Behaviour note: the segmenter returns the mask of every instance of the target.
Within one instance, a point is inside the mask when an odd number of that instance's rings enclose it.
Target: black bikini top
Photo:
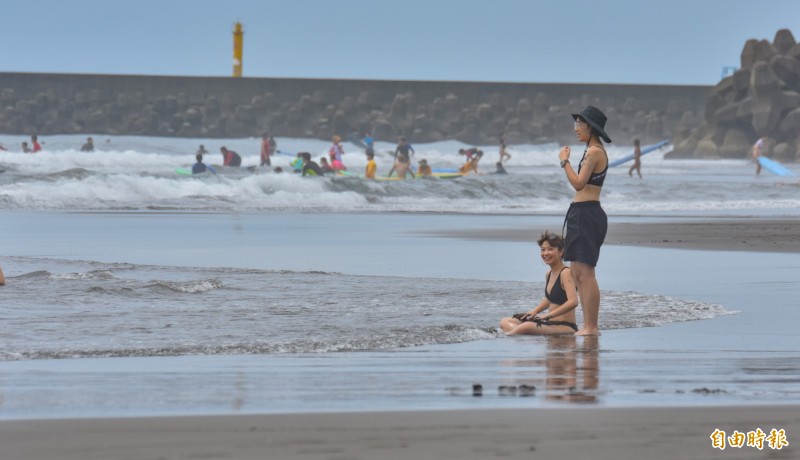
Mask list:
[[[604,152],[606,156],[606,160],[607,164],[604,170],[598,173],[592,173],[587,183],[598,187],[602,187],[608,170],[608,159],[607,154],[603,146],[599,144],[599,146]],[[579,164],[577,173],[580,174],[581,169],[586,153],[588,150],[588,145],[585,150],[582,158]]]
[[[557,278],[554,283],[552,288],[550,292],[547,292],[547,285],[549,285],[550,273],[549,271],[546,277],[545,296],[552,304],[560,305],[564,304],[568,299],[566,293],[561,286],[560,277],[564,269],[569,267],[563,267]]]

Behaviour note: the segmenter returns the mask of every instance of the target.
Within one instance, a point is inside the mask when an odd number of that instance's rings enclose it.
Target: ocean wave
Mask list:
[[[207,280],[188,281],[182,282],[156,280],[144,285],[142,288],[158,290],[164,290],[181,293],[202,293],[225,287],[219,279],[209,279]]]

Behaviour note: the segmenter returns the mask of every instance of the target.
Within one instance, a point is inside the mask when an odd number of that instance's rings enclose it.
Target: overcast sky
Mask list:
[[[232,27],[237,20],[244,25],[244,77],[266,77],[600,83],[673,84],[717,84],[725,66],[739,67],[742,45],[750,38],[773,40],[776,31],[784,27],[800,34],[800,0],[615,0],[593,1],[567,0],[541,1],[527,0],[241,0],[0,0],[3,25],[0,31],[0,70],[7,72],[94,73],[211,76],[232,75]]]

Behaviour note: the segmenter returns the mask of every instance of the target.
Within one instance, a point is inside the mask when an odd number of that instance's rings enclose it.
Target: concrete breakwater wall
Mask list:
[[[688,133],[702,122],[709,86],[688,86],[404,81],[108,75],[0,73],[0,132],[11,134],[108,134],[199,137],[257,137],[267,132],[284,137],[306,137],[327,139],[334,135],[370,131],[377,140],[394,141],[402,134],[414,143],[453,139],[475,144],[493,144],[503,132],[509,142],[574,142],[570,114],[592,103],[608,114],[607,130],[616,142],[630,144],[637,137],[646,142]]]

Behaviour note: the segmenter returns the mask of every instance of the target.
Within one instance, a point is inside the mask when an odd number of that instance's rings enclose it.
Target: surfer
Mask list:
[[[398,177],[405,180],[406,174],[410,173],[412,177],[416,177],[413,171],[410,170],[410,156],[416,153],[413,148],[409,143],[407,143],[404,137],[400,137],[394,155],[394,164],[388,175],[391,176],[393,172],[396,172]]]
[[[303,167],[303,160],[302,155],[299,151],[296,155],[295,159],[292,160],[289,164],[293,169],[294,174],[295,173],[299,173],[302,171]]]
[[[543,262],[551,268],[546,272],[545,283],[545,296],[534,309],[526,313],[520,313],[501,319],[500,328],[509,335],[517,335],[521,334],[534,335],[572,334],[579,330],[576,323],[575,310],[578,304],[578,298],[575,285],[569,267],[565,265],[562,259],[564,252],[564,243],[560,235],[544,231],[537,242],[540,248],[540,256]]]
[[[321,170],[325,173],[335,172],[335,171],[330,165],[325,157],[323,156],[324,157],[320,157],[320,161],[319,166]]]
[[[341,137],[338,135],[334,135],[332,139],[332,144],[329,150],[330,164],[331,168],[335,170],[345,170],[347,169],[343,163],[342,158],[344,152],[343,148],[341,144]]]
[[[365,178],[370,179],[375,179],[377,166],[374,157],[374,152],[368,151],[366,154],[367,158],[367,162],[365,170]]]
[[[38,136],[36,135],[32,135],[31,138],[31,153],[36,153],[42,150],[40,143],[38,141]]]
[[[86,143],[82,145],[81,149],[81,152],[93,152],[94,150],[93,138],[92,137],[88,137]]]
[[[426,159],[421,159],[420,161],[419,159],[419,164],[417,172],[417,174],[423,177],[428,177],[432,176],[432,169],[428,163]]]
[[[642,178],[641,169],[641,156],[642,154],[639,139],[634,139],[634,163],[630,168],[628,172],[629,176],[632,177],[632,173],[635,169],[640,179]]]
[[[504,135],[501,135],[500,139],[499,158],[499,162],[502,163],[505,159],[509,160],[511,159],[511,155],[506,152],[506,145]]]
[[[368,155],[371,153],[374,154],[374,140],[370,133],[371,132],[366,132],[364,137],[362,140],[366,147],[365,154]]]
[[[475,152],[471,153],[467,156],[468,160],[463,166],[459,168],[459,172],[463,174],[469,174],[470,170],[471,171],[478,175],[478,166],[479,162],[482,158],[483,154],[482,150],[475,149],[474,148]]]
[[[753,146],[752,149],[752,156],[755,162],[756,166],[756,175],[760,174],[762,167],[759,159],[764,153],[765,145],[769,137],[765,137],[759,138]]]
[[[262,137],[260,157],[260,166],[271,166],[271,162],[270,158],[272,151],[269,134],[265,133]]]
[[[311,160],[311,156],[309,152],[301,152],[300,154],[303,160],[302,176],[323,176],[324,174],[319,165]]]
[[[575,335],[599,335],[598,320],[600,301],[600,292],[595,273],[595,269],[607,231],[607,216],[600,204],[599,198],[608,169],[608,158],[601,139],[610,144],[611,140],[604,130],[607,119],[603,112],[592,106],[587,106],[580,114],[572,114],[574,121],[574,132],[580,142],[586,142],[586,147],[576,172],[570,165],[570,146],[564,146],[559,153],[560,165],[564,170],[569,183],[576,191],[574,199],[567,212],[564,223],[566,230],[564,260],[572,262],[571,267],[572,277],[577,287],[584,316],[584,326]]]
[[[196,163],[193,165],[192,170],[192,174],[200,174],[206,172],[208,169],[207,164],[206,166],[203,162],[203,155],[198,153],[197,155],[196,153]]]
[[[220,147],[220,151],[223,157],[223,166],[230,167],[241,167],[241,158],[239,154],[234,151],[228,149],[224,146]]]
[[[198,149],[196,153],[197,154],[203,155],[208,154],[208,152],[205,148],[204,145],[200,144]]]
[[[28,143],[23,141],[21,144],[21,148],[23,153],[33,153],[29,147]]]

